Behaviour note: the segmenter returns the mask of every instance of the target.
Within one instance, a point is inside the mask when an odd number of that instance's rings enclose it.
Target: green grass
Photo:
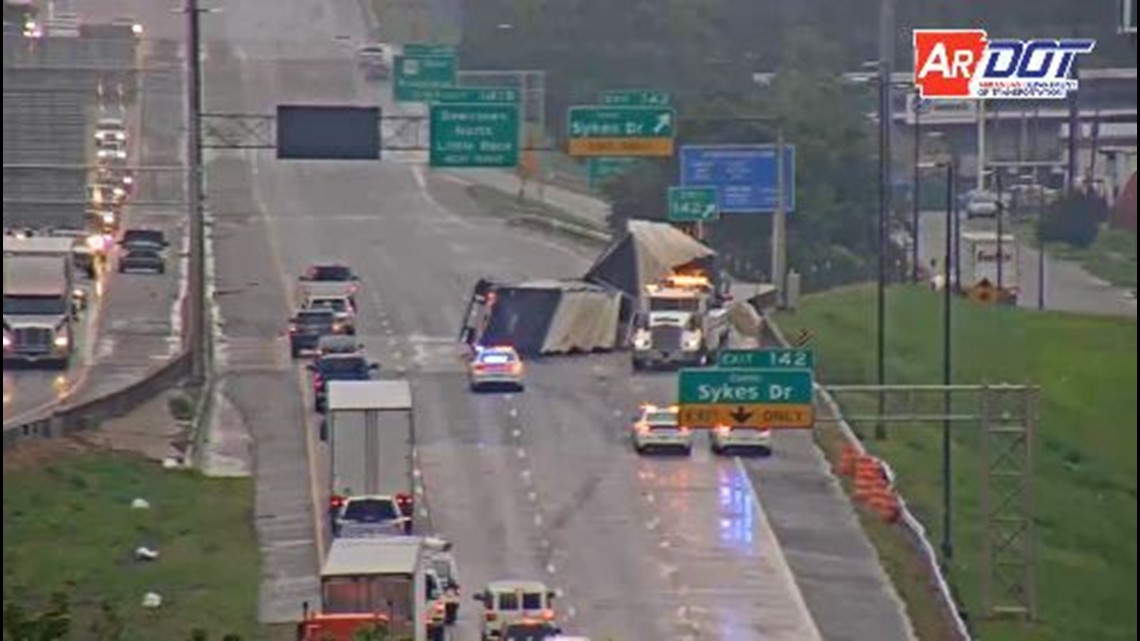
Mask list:
[[[979,499],[983,469],[977,430],[957,430],[954,443],[955,541],[954,583],[983,639],[1003,641],[1095,639],[1099,641],[1134,640],[1137,634],[1136,601],[1137,334],[1135,320],[1100,318],[979,306],[957,299],[953,308],[954,380],[959,383],[1032,382],[1042,385],[1041,419],[1037,433],[1035,488],[1037,501],[1039,623],[1025,625],[1003,621],[980,621],[979,598],[982,525]],[[811,329],[821,378],[832,384],[874,381],[874,288],[862,287],[804,298],[800,311],[776,317],[785,334]],[[921,289],[891,288],[888,297],[887,380],[891,383],[938,383],[941,378],[941,310],[937,295]],[[939,431],[937,425],[894,427],[887,441],[867,440],[868,446],[888,460],[900,475],[900,488],[916,513],[936,538],[939,532]],[[899,551],[890,549],[883,555],[894,559]]]
[[[74,622],[70,639],[95,639],[92,629],[104,602],[112,604],[127,626],[124,640],[187,639],[194,628],[206,629],[214,640],[226,633],[238,633],[245,639],[255,639],[259,573],[256,543],[252,523],[252,482],[248,479],[207,479],[194,472],[164,470],[158,464],[130,455],[90,450],[67,451],[31,464],[10,465],[6,459],[3,480],[4,598],[35,612],[57,591],[69,594]],[[139,606],[143,595],[150,590],[163,595],[162,609],[151,612]],[[159,550],[160,559],[149,563],[134,561],[134,551],[140,544]],[[150,510],[131,510],[130,503],[137,496],[150,501]]]

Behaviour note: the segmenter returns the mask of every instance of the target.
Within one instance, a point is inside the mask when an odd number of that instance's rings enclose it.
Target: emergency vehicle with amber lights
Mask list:
[[[473,599],[483,605],[481,632],[481,641],[505,641],[504,633],[510,624],[539,622],[549,626],[557,633],[553,602],[560,594],[539,581],[521,580],[501,580],[488,583],[480,593],[473,595]]]
[[[479,391],[491,389],[508,389],[521,392],[525,389],[524,374],[525,367],[517,351],[512,346],[475,346],[469,366],[469,386],[472,391]]]
[[[679,410],[677,406],[660,407],[645,403],[633,418],[631,427],[633,447],[638,454],[663,451],[678,452],[688,455],[692,451],[693,437],[690,428],[679,424]]]

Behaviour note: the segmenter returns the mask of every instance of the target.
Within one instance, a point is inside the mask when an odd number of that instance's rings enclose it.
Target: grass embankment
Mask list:
[[[980,449],[979,430],[963,426],[954,432],[954,559],[951,579],[971,615],[972,623],[985,641],[1073,640],[1132,641],[1137,635],[1136,594],[1137,331],[1135,321],[983,307],[957,299],[953,308],[953,378],[956,383],[1031,382],[1041,385],[1040,422],[1036,433],[1037,579],[1039,622],[1026,625],[1004,621],[981,621],[979,602],[983,520],[980,498],[985,469]],[[862,287],[804,298],[799,312],[776,316],[786,335],[804,328],[812,330],[820,377],[830,384],[873,382],[875,368],[874,287]],[[887,378],[889,383],[938,383],[941,379],[941,309],[937,295],[921,289],[895,288],[889,291],[887,325]],[[893,426],[886,441],[865,440],[871,449],[888,460],[899,476],[899,488],[936,543],[940,534],[940,426]],[[902,592],[924,589],[898,535],[871,527],[871,534]],[[869,409],[868,398],[845,406]],[[928,616],[920,603],[911,613]],[[960,402],[956,410],[977,410]],[[862,425],[865,435],[873,431],[870,425]]]
[[[260,635],[256,622],[259,574],[257,550],[252,523],[252,481],[248,479],[206,479],[195,472],[167,470],[138,456],[53,444],[30,446],[54,448],[50,456],[6,458],[3,478],[4,600],[34,612],[40,610],[53,593],[64,592],[70,599],[73,622],[69,639],[97,639],[93,626],[107,623],[100,610],[109,603],[125,625],[123,640],[188,639],[195,627],[208,631],[210,639],[221,639],[223,634],[236,634],[249,641]],[[152,591],[162,596],[162,607],[154,611],[141,608],[142,595]],[[134,552],[141,545],[157,550],[161,556],[155,561],[135,561]],[[136,497],[147,499],[151,509],[133,511],[131,504]]]

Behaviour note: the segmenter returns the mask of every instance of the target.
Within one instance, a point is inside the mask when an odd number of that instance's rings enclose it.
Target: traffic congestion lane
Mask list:
[[[181,212],[174,203],[170,207],[134,206],[128,203],[124,210],[125,225],[163,228],[170,242],[165,275],[117,274],[114,259],[96,282],[81,278],[78,283],[89,291],[90,305],[82,317],[76,355],[70,370],[65,373],[30,370],[5,371],[5,423],[17,423],[48,411],[57,401],[81,402],[93,399],[133,383],[179,351],[181,321],[178,308],[184,290]],[[132,111],[138,121],[131,127],[139,139],[132,146],[139,164],[170,165],[179,162],[179,136],[168,133],[181,131],[179,116],[182,97],[178,74],[142,74],[139,108]],[[159,48],[149,51],[143,63],[160,67],[173,63],[170,49]],[[144,190],[134,196],[137,200],[153,200],[153,195]]]
[[[118,266],[124,250],[117,247],[112,251],[106,276],[104,308],[98,338],[94,342],[93,366],[86,385],[77,395],[79,400],[92,399],[135,382],[176,355],[181,350],[182,315],[181,304],[185,297],[187,248],[184,231],[185,205],[181,201],[181,190],[160,191],[158,181],[143,180],[123,210],[123,228],[137,227],[162,230],[167,242],[164,273],[119,273]],[[140,75],[140,99],[136,110],[138,139],[132,147],[138,151],[136,163],[142,166],[173,166],[181,163],[183,84],[180,74],[169,70],[178,64],[178,52],[169,46],[146,48],[142,65],[168,70]]]

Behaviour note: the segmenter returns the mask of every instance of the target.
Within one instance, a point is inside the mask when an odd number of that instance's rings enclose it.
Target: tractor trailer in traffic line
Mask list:
[[[75,327],[77,311],[73,295],[72,261],[67,256],[12,256],[4,255],[3,261],[3,358],[5,365],[11,362],[51,365],[62,369],[68,367],[74,348],[76,334]]]
[[[396,534],[411,534],[414,515],[413,480],[413,422],[411,389],[407,380],[338,381],[328,382],[327,413],[320,437],[328,443],[330,454],[329,474],[330,524],[335,537],[363,537]]]

